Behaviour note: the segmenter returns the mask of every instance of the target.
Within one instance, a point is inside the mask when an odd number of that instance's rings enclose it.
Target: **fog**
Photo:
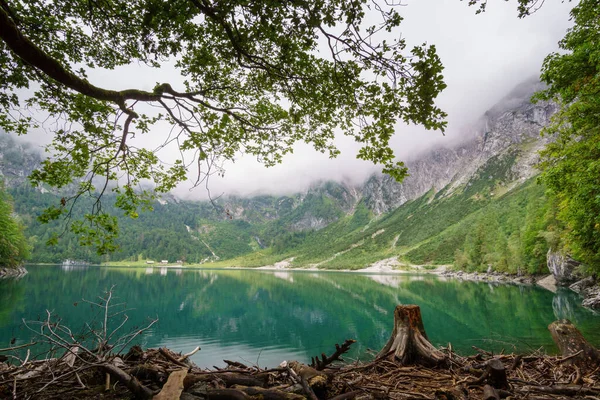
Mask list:
[[[450,145],[465,138],[469,131],[468,127],[480,118],[483,114],[521,82],[539,74],[539,70],[546,55],[558,49],[557,43],[570,25],[568,13],[573,3],[547,2],[534,14],[522,19],[518,19],[516,1],[488,1],[487,12],[475,15],[476,7],[467,7],[467,1],[449,0],[405,0],[401,12],[405,19],[400,28],[409,47],[423,43],[434,44],[445,67],[444,74],[448,87],[440,96],[437,104],[448,113],[448,128],[445,136],[435,131],[427,131],[421,127],[398,124],[397,132],[392,141],[394,149],[399,159],[408,160],[425,151],[431,146]],[[224,178],[213,176],[209,183],[212,195],[249,195],[267,193],[280,194],[303,190],[316,180],[334,180],[361,183],[372,173],[378,171],[378,167],[354,158],[359,147],[352,139],[339,136],[335,141],[342,154],[335,159],[329,159],[327,155],[315,152],[310,146],[300,144],[295,147],[293,154],[287,155],[281,165],[267,169],[251,157],[242,155],[233,163],[226,164]],[[151,90],[157,79],[146,79],[132,66],[118,72],[120,73],[95,71],[91,74],[92,82],[99,79],[106,86],[129,86],[139,82],[140,87]],[[181,184],[173,193],[187,199],[207,198],[207,191],[200,187],[190,191],[192,175],[190,181]],[[173,71],[165,67],[158,79],[172,81]],[[155,138],[144,138],[147,143],[160,142],[160,134],[153,132]],[[39,144],[45,140],[34,134],[28,139]]]

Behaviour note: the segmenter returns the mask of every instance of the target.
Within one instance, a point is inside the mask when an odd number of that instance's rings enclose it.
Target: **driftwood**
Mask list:
[[[188,373],[187,369],[181,369],[171,373],[167,381],[159,393],[155,396],[154,396],[153,400],[178,400],[183,392],[184,386],[183,382]]]
[[[211,370],[200,369],[192,364],[182,369],[181,363],[186,357],[166,349],[142,349],[134,346],[122,360],[107,348],[100,359],[83,346],[76,352],[71,342],[64,344],[65,355],[47,360],[31,360],[14,352],[15,365],[0,363],[0,399],[40,398],[54,400],[101,398],[109,400],[134,397],[139,398],[175,399],[294,400],[307,399],[318,400],[383,399],[441,399],[452,400],[483,399],[492,400],[508,398],[515,399],[600,399],[600,369],[581,368],[574,362],[585,352],[585,348],[575,348],[561,356],[547,356],[542,350],[526,355],[498,354],[476,348],[478,354],[464,357],[457,354],[450,347],[437,349],[422,344],[427,338],[417,306],[401,306],[396,309],[394,333],[378,357],[370,363],[346,365],[320,370],[299,362],[285,362],[279,368],[263,369],[233,361],[226,362],[227,367]],[[434,359],[444,361],[434,364],[417,351],[421,347],[438,356]],[[399,348],[410,349],[410,342],[414,345],[411,362],[402,363],[409,351],[400,352]],[[107,371],[113,380],[105,387],[104,379]],[[55,331],[60,325],[47,325]],[[335,358],[335,353],[324,360]],[[336,346],[336,353],[343,346]],[[576,343],[588,343],[577,339]]]
[[[317,370],[323,370],[327,366],[336,361],[343,361],[340,356],[345,353],[349,350],[351,345],[357,341],[351,339],[347,339],[341,346],[336,343],[335,345],[336,351],[329,357],[324,353],[321,354],[321,360],[318,356],[316,357],[312,357],[312,361],[311,366]]]
[[[389,340],[377,356],[377,359],[388,358],[392,359],[402,365],[411,365],[416,364],[420,365],[433,366],[443,364],[446,360],[446,356],[432,345],[428,339],[424,327],[419,306],[415,305],[398,305],[395,310],[394,315],[394,328]]]
[[[584,370],[597,368],[600,364],[600,352],[588,343],[579,330],[567,319],[563,319],[551,323],[548,327],[551,333],[553,339],[565,359],[562,361],[575,365]]]
[[[265,387],[268,376],[267,374],[244,374],[240,373],[223,371],[223,373],[218,374],[218,380],[222,381],[226,388],[236,385],[259,387]],[[199,382],[209,382],[215,380],[217,376],[216,374],[195,374],[191,373],[184,379],[184,386],[187,388]]]
[[[152,398],[154,393],[149,389],[143,385],[134,377],[133,377],[119,368],[111,364],[103,364],[102,367],[106,372],[113,376],[122,383],[134,394],[136,398],[141,399],[148,399]]]
[[[524,386],[519,390],[522,392],[537,392],[554,395],[575,396],[596,396],[600,395],[600,388],[594,388],[586,387],[582,385],[558,385],[548,386],[532,385],[530,386]]]
[[[160,348],[159,351],[163,356],[172,362],[185,368],[187,368],[191,365],[189,365],[171,355],[169,351],[168,350],[164,348]]]

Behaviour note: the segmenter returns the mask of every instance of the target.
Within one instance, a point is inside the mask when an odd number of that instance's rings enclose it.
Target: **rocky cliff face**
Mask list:
[[[481,173],[482,168],[492,159],[510,158],[508,171],[503,171],[502,182],[509,190],[537,173],[534,167],[538,159],[537,153],[550,139],[540,137],[539,132],[548,122],[557,109],[555,104],[543,102],[533,105],[530,101],[531,95],[543,87],[536,81],[528,81],[516,88],[481,117],[466,134],[461,142],[452,146],[434,148],[407,162],[410,176],[401,184],[386,175],[374,174],[362,186],[333,182],[317,182],[303,192],[287,196],[258,196],[251,198],[229,197],[219,201],[229,217],[251,222],[285,219],[288,227],[295,231],[321,229],[345,214],[351,214],[361,200],[376,215],[388,212],[409,201],[416,199],[431,190],[437,192],[446,188],[445,195],[464,189]],[[490,175],[490,179],[499,177]]]
[[[15,141],[12,137],[0,132],[0,178],[7,187],[16,187],[24,184],[28,184],[28,176],[35,168],[39,167],[42,160],[41,154],[36,151],[28,144]]]
[[[211,206],[207,218],[244,220],[250,223],[279,221],[293,231],[320,229],[346,214],[351,214],[361,200],[375,215],[388,212],[409,201],[417,198],[431,190],[435,192],[445,189],[444,195],[449,195],[468,186],[473,179],[492,158],[512,157],[502,179],[508,190],[536,173],[537,151],[543,147],[549,139],[540,137],[539,132],[549,121],[557,106],[551,103],[531,104],[529,100],[532,94],[542,88],[538,81],[530,81],[519,86],[482,116],[470,131],[466,131],[461,143],[451,146],[435,148],[407,162],[410,174],[401,185],[388,176],[378,174],[371,176],[362,186],[333,182],[317,182],[303,192],[286,196],[224,197],[215,202],[222,208],[216,212]],[[41,155],[25,145],[15,141],[6,135],[0,135],[0,172],[9,187],[27,184],[27,175],[41,162]],[[165,202],[178,202],[167,195]]]
[[[533,93],[542,88],[538,82],[527,82],[517,88],[484,115],[475,126],[472,132],[466,132],[467,138],[460,144],[450,147],[439,147],[428,152],[407,163],[410,175],[401,185],[386,175],[374,175],[366,183],[363,189],[364,199],[367,205],[374,213],[379,214],[389,211],[424,194],[433,188],[436,192],[448,186],[449,193],[468,184],[475,173],[493,157],[501,157],[509,151],[517,149],[518,156],[510,167],[510,179],[514,185],[527,179],[536,174],[535,165],[538,159],[537,153],[547,142],[550,138],[540,138],[540,130],[549,123],[550,117],[558,110],[554,103],[542,102],[533,105],[529,100]]]

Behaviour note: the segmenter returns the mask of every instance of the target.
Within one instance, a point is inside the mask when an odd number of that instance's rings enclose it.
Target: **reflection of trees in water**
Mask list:
[[[435,345],[444,345],[451,341],[455,349],[466,353],[482,339],[493,340],[484,345],[500,349],[508,342],[518,343],[521,349],[552,343],[545,327],[556,318],[552,293],[535,288],[452,281],[441,281],[431,276],[386,276],[376,280],[373,275],[321,272],[218,270],[190,270],[177,274],[171,270],[162,276],[158,268],[152,273],[144,268],[132,270],[99,268],[63,273],[57,268],[32,268],[27,278],[27,295],[19,312],[10,311],[5,327],[0,326],[0,339],[4,341],[21,317],[33,319],[47,308],[54,309],[71,326],[77,327],[93,316],[85,304],[73,305],[82,298],[92,298],[116,283],[116,295],[130,307],[131,326],[142,325],[147,315],[160,317],[158,328],[144,338],[148,346],[158,346],[168,336],[170,341],[190,337],[217,343],[223,346],[239,343],[258,349],[267,345],[306,352],[307,356],[329,350],[334,344],[350,337],[359,341],[357,348],[380,348],[391,334],[393,309],[399,303],[420,305],[428,335]],[[570,305],[572,313],[584,322],[591,316],[576,305]],[[0,304],[12,304],[15,300],[8,299]]]
[[[10,320],[24,310],[24,298],[25,286],[19,282],[22,280],[8,279],[0,279],[0,327],[4,326],[9,324]],[[9,342],[15,334],[14,328],[8,332],[8,335],[0,335],[0,348],[8,347]]]
[[[575,311],[576,306],[577,308],[577,295],[571,291],[566,289],[560,288],[556,293],[553,298],[552,303],[552,307],[554,312],[554,316],[556,320],[561,319],[568,319],[577,325],[577,317]]]

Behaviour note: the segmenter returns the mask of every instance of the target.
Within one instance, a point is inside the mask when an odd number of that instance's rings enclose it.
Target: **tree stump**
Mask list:
[[[415,305],[398,305],[395,310],[394,315],[394,328],[391,336],[387,343],[377,356],[378,359],[388,357],[403,365],[412,365],[417,364],[427,366],[435,366],[446,362],[446,356],[429,342],[424,327],[419,306]]]
[[[583,370],[591,368],[597,368],[600,364],[600,351],[590,345],[577,328],[568,319],[563,319],[551,323],[548,327],[554,341],[557,345],[562,356],[570,359],[564,361],[574,364]]]

